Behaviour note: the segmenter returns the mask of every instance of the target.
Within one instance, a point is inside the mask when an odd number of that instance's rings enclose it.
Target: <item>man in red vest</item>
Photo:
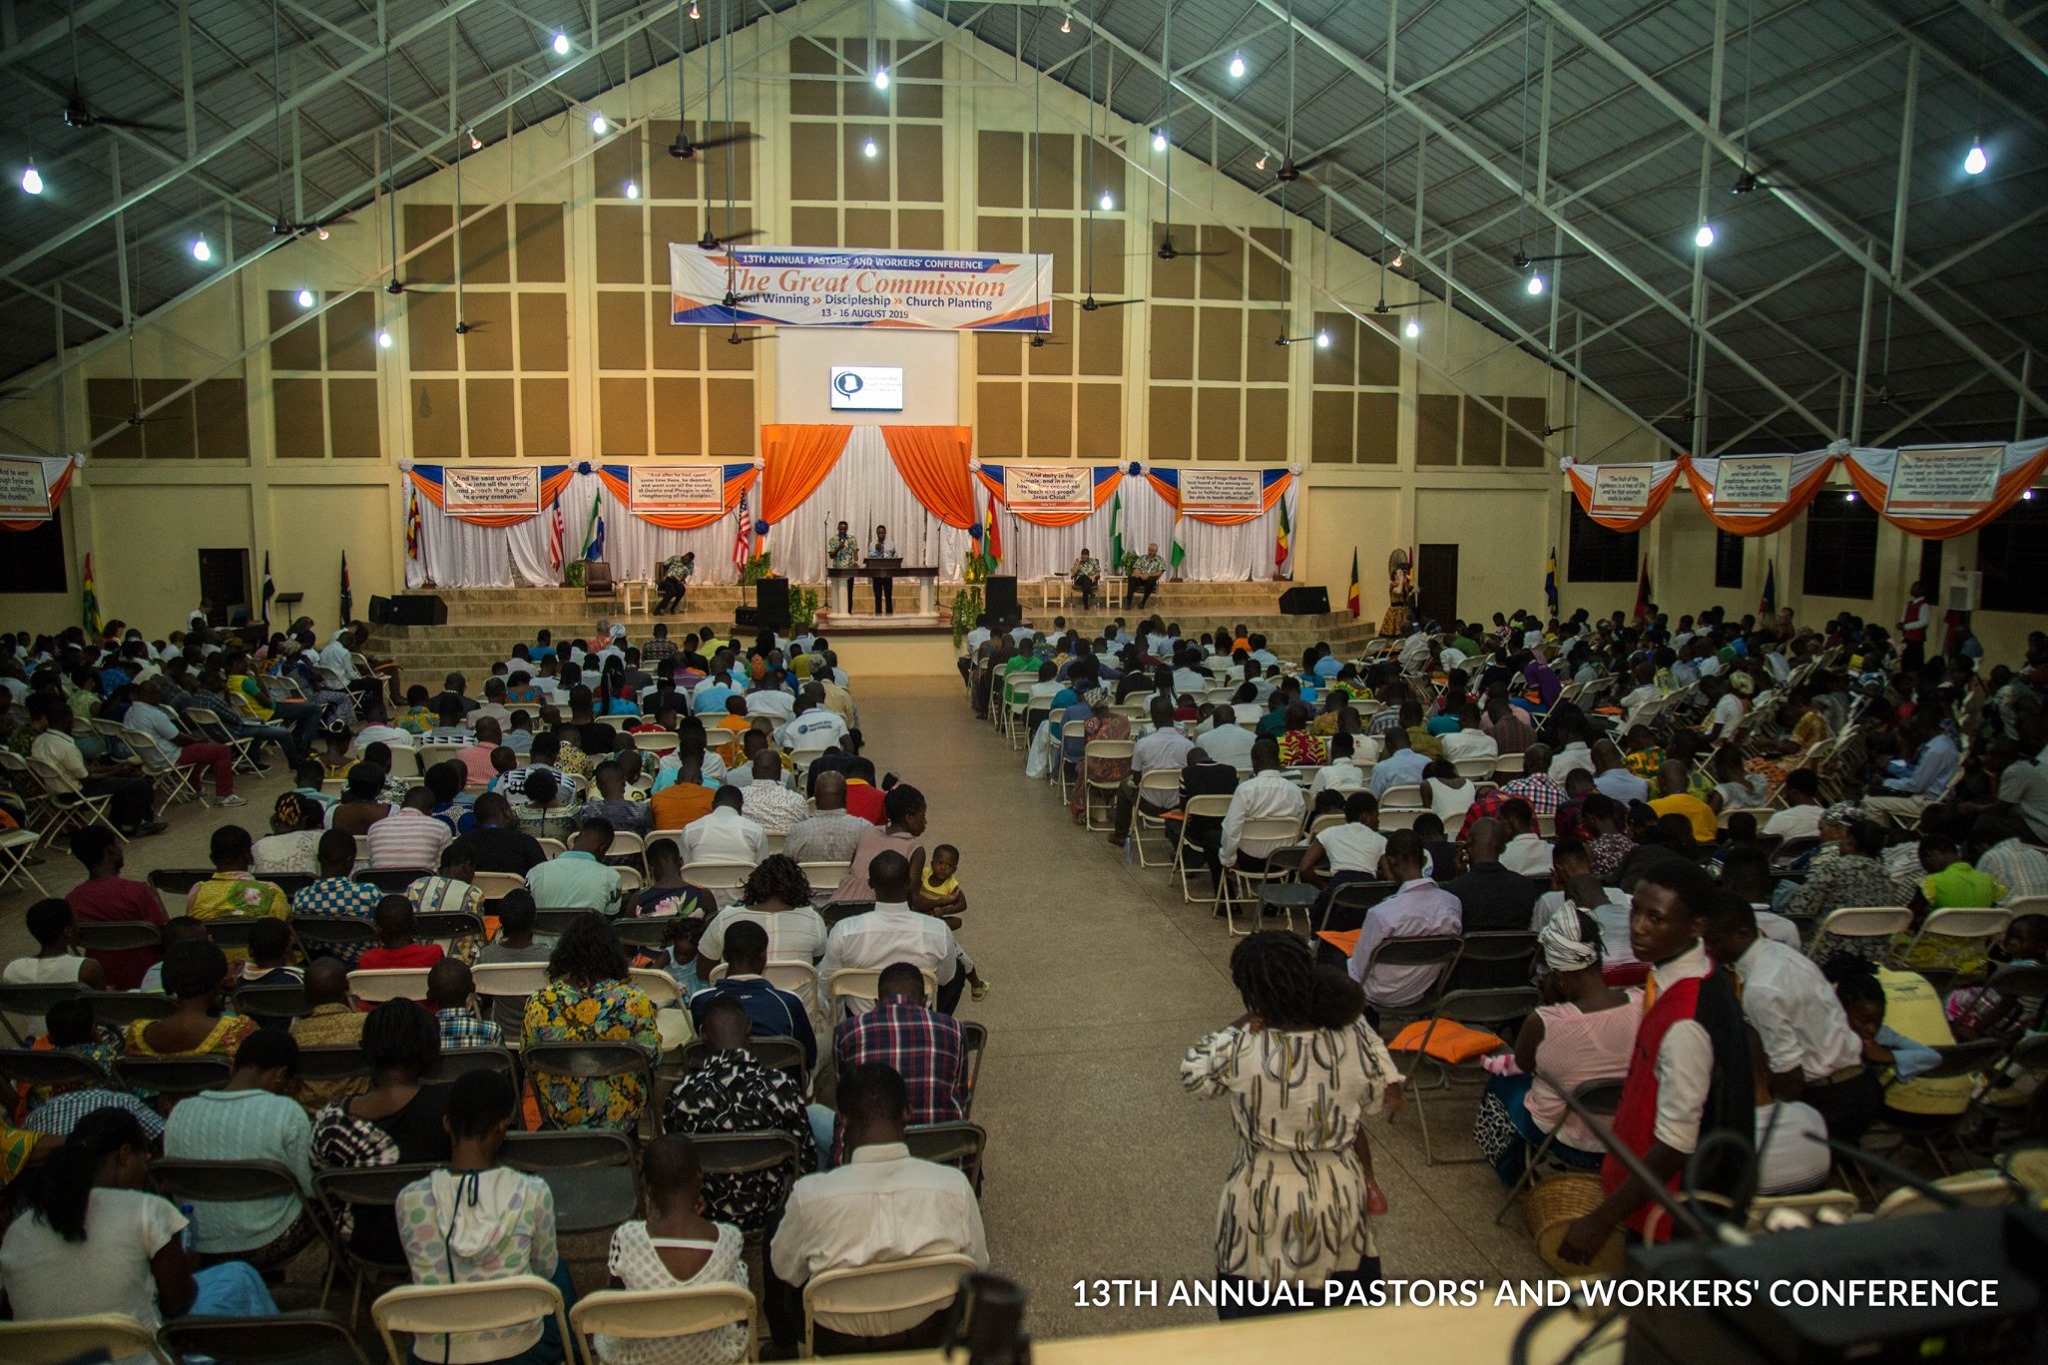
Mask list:
[[[1645,993],[1644,1011],[1612,1130],[1615,1139],[1638,1155],[1652,1175],[1677,1191],[1691,1156],[1707,1133],[1732,1128],[1744,1144],[1710,1151],[1695,1174],[1695,1187],[1728,1194],[1739,1178],[1755,1133],[1748,1043],[1732,976],[1714,965],[1700,941],[1715,885],[1699,865],[1676,857],[1654,863],[1637,884],[1630,921],[1631,946],[1638,960],[1653,965]],[[1601,1169],[1606,1200],[1569,1227],[1558,1252],[1567,1261],[1589,1263],[1621,1223],[1640,1234],[1654,1196],[1612,1153]],[[1672,1223],[1665,1220],[1660,1235],[1668,1237]]]

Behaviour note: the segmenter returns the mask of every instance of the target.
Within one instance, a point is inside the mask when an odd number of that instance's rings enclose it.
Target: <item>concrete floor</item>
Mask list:
[[[981,1004],[963,1001],[961,1015],[985,1021],[990,1033],[973,1117],[989,1131],[983,1208],[994,1266],[1030,1291],[1029,1328],[1037,1337],[1074,1336],[1205,1320],[1206,1310],[1165,1307],[1172,1280],[1209,1277],[1216,1192],[1234,1143],[1226,1107],[1182,1094],[1177,1063],[1190,1042],[1242,1012],[1226,968],[1233,941],[1206,907],[1184,905],[1169,871],[1126,865],[1120,851],[1075,827],[1051,787],[1023,777],[1021,756],[971,713],[957,678],[858,678],[855,684],[870,757],[925,792],[931,811],[927,842],[959,846],[971,910],[960,937],[994,988]],[[1392,1209],[1375,1227],[1385,1275],[1398,1278],[1518,1279],[1545,1275],[1517,1211],[1494,1227],[1501,1192],[1484,1165],[1425,1165],[1413,1107],[1397,1120],[1371,1122],[1377,1172]],[[170,831],[129,845],[129,876],[157,867],[202,866],[217,813],[187,803],[169,814]],[[1075,1281],[1100,1278],[1159,1283],[1158,1306],[1076,1307]],[[1463,1093],[1432,1105],[1432,1131],[1440,1154],[1468,1153],[1472,1101]],[[0,900],[0,953],[8,960],[32,949],[21,919],[33,889],[11,888]],[[260,834],[272,799],[287,781],[278,767],[241,787],[250,806],[226,814]],[[70,858],[53,852],[35,872],[58,895],[80,878]],[[591,1288],[602,1280],[602,1247],[592,1247]]]

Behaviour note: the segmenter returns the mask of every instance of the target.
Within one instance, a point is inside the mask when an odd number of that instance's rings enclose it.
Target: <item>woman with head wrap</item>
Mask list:
[[[1071,761],[1084,755],[1086,744],[1097,740],[1120,741],[1130,738],[1131,727],[1128,718],[1110,709],[1110,695],[1097,684],[1084,693],[1081,702],[1089,711],[1084,723],[1079,727],[1080,745],[1076,746],[1075,716],[1070,712],[1063,731]],[[1121,783],[1131,770],[1130,758],[1089,757],[1080,765],[1082,770],[1071,788],[1069,800],[1070,814],[1076,824],[1084,823],[1092,783],[1110,789]]]
[[[1605,902],[1604,888],[1588,873],[1567,882],[1565,902],[1539,930],[1537,986],[1545,1001],[1524,1023],[1511,1057],[1500,1056],[1496,1076],[1487,1084],[1474,1128],[1475,1140],[1505,1186],[1514,1185],[1548,1132],[1557,1131],[1547,1158],[1571,1170],[1599,1170],[1605,1148],[1580,1118],[1569,1113],[1563,1097],[1590,1081],[1624,1077],[1642,1012],[1640,991],[1610,988],[1602,977],[1602,935],[1590,909]]]
[[[296,791],[288,791],[278,796],[270,821],[270,833],[254,842],[252,849],[252,873],[263,877],[296,874],[314,877],[319,874],[318,845],[324,830],[325,807],[320,803]]]

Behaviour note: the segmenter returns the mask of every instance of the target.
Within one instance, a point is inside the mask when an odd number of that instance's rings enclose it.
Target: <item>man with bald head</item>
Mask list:
[[[1498,819],[1482,818],[1467,833],[1468,868],[1464,873],[1443,883],[1441,888],[1459,900],[1464,934],[1528,930],[1536,901],[1549,884],[1511,872],[1500,861],[1510,832]],[[1449,983],[1453,988],[1512,986],[1529,984],[1528,965],[1520,962],[1499,963],[1462,960]]]
[[[891,849],[874,855],[866,871],[876,901],[873,910],[845,918],[832,928],[818,969],[820,982],[829,981],[836,970],[851,968],[878,971],[900,961],[931,972],[939,986],[937,1008],[951,1015],[974,967],[943,920],[911,909],[909,860]],[[849,1000],[851,1014],[864,1014],[873,1006],[870,1001]]]
[[[503,1046],[503,1035],[499,1025],[480,1016],[474,1006],[474,980],[469,966],[459,958],[445,957],[430,969],[427,986],[427,1003],[435,1013],[443,1050]]]
[[[860,842],[875,827],[868,821],[846,810],[847,783],[843,774],[835,772],[817,774],[814,790],[817,811],[789,826],[782,852],[799,862],[844,862],[852,857]]]
[[[783,785],[780,755],[772,748],[764,748],[754,755],[752,766],[752,780],[742,791],[742,814],[769,834],[786,834],[798,823],[810,815],[809,805],[801,794]]]

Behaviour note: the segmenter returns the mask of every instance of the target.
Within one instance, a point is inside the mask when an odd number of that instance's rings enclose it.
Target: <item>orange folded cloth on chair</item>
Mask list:
[[[1450,1020],[1439,1020],[1432,1033],[1428,1019],[1420,1019],[1412,1022],[1386,1044],[1391,1052],[1427,1051],[1428,1055],[1452,1064],[1465,1063],[1501,1047],[1505,1042],[1495,1035],[1472,1029]],[[1428,1047],[1423,1049],[1424,1035],[1428,1035]]]
[[[1340,950],[1348,957],[1354,954],[1361,931],[1355,929],[1346,931],[1320,931],[1318,937]]]

